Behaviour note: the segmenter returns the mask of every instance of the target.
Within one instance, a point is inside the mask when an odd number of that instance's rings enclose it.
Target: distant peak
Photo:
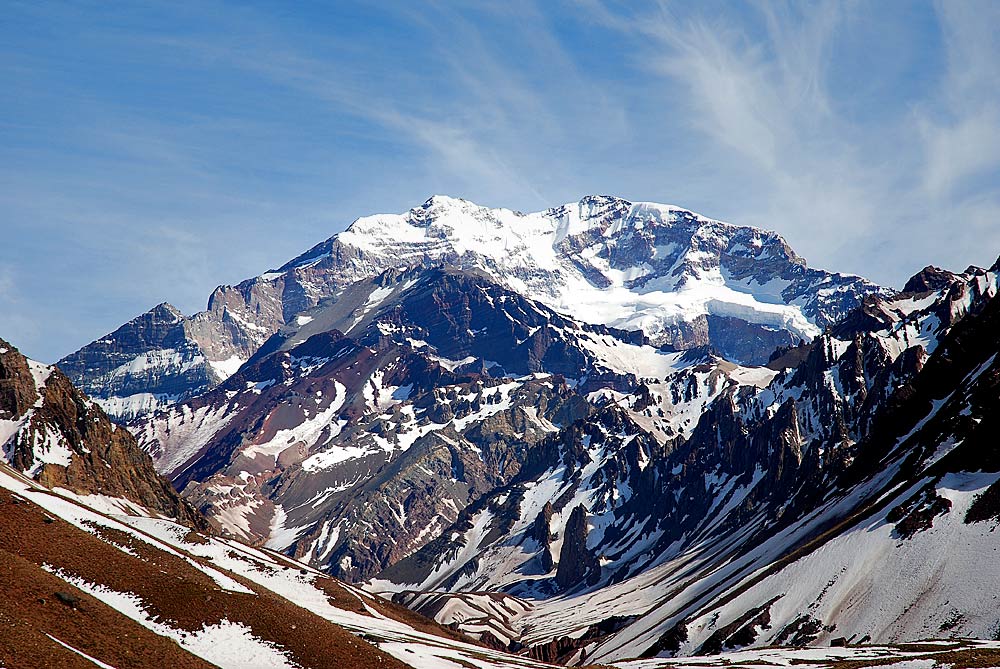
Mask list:
[[[177,308],[167,302],[163,302],[150,309],[147,313],[150,315],[163,318],[164,317],[178,319],[183,317],[183,313]]]
[[[591,205],[622,204],[630,205],[632,203],[618,196],[593,194],[584,196],[579,201],[579,205]]]
[[[466,206],[474,203],[462,198],[457,198],[446,195],[436,194],[428,198],[423,204],[421,208],[426,209],[461,206]]]
[[[933,266],[927,266],[908,280],[902,289],[902,293],[922,293],[940,290],[952,284],[955,280],[955,276],[952,272]]]

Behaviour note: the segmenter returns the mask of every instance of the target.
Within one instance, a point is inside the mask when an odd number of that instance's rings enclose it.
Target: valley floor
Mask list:
[[[865,669],[869,667],[883,669],[983,668],[1000,666],[1000,642],[967,640],[963,641],[930,641],[889,646],[867,646],[800,648],[768,648],[725,653],[717,655],[666,659],[662,658],[634,660],[613,664],[618,669],[708,669],[722,667],[729,669],[771,669],[777,667],[794,667],[798,669]]]

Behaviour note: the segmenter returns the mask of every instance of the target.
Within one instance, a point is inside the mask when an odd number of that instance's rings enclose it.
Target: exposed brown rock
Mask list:
[[[895,524],[895,529],[898,536],[904,539],[909,539],[919,532],[931,529],[935,517],[947,513],[952,507],[951,501],[936,494],[934,487],[931,484],[889,511],[886,517],[887,521]]]
[[[33,662],[30,636],[12,641],[5,637],[7,625],[30,628],[38,636],[47,631],[76,647],[91,651],[102,660],[123,667],[207,667],[172,641],[155,635],[88,594],[72,589],[62,580],[41,571],[41,565],[117,591],[134,593],[151,615],[177,629],[195,631],[226,619],[247,626],[257,637],[278,646],[303,668],[338,667],[345,669],[366,669],[373,666],[401,669],[406,665],[334,624],[237,575],[230,575],[255,594],[223,591],[213,579],[181,557],[128,537],[129,554],[110,544],[124,540],[120,535],[101,538],[63,522],[44,523],[45,512],[29,501],[13,506],[11,492],[0,490],[0,574],[4,575],[5,590],[0,604],[0,663],[7,667],[74,666]],[[12,599],[20,586],[7,576],[15,569],[43,587],[28,600]],[[74,608],[51,602],[39,603],[61,591]]]
[[[33,473],[38,482],[50,488],[64,488],[80,494],[100,494],[128,499],[150,510],[176,519],[189,525],[204,527],[204,520],[192,507],[183,501],[167,481],[157,474],[148,455],[139,448],[134,437],[126,430],[113,424],[99,407],[88,399],[57,369],[52,369],[39,395],[27,361],[14,347],[0,340],[0,349],[7,349],[0,357],[0,414],[11,419],[27,418],[5,447],[8,460],[15,469]],[[35,463],[35,445],[54,442],[69,449],[71,457],[69,466]]]
[[[970,523],[1000,520],[1000,480],[989,486],[988,488],[976,497],[967,511],[964,519],[966,523]]]

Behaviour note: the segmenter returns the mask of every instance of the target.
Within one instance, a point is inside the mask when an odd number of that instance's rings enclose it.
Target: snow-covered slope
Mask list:
[[[757,669],[761,667],[796,667],[800,669],[874,669],[878,667],[890,667],[894,669],[933,669],[939,667],[967,667],[996,666],[1000,652],[997,641],[971,640],[927,641],[919,643],[875,646],[871,645],[859,645],[816,648],[790,647],[777,647],[729,652],[712,655],[676,658],[642,659],[619,662],[609,665],[621,669],[711,669],[723,667],[731,669]]]
[[[714,319],[734,318],[754,325],[755,334],[784,332],[784,339],[810,338],[880,288],[860,278],[809,269],[777,233],[726,224],[674,206],[651,203],[633,203],[613,197],[593,196],[556,208],[530,214],[484,207],[462,200],[436,195],[421,206],[401,215],[378,215],[358,219],[346,230],[282,267],[276,274],[308,269],[355,281],[400,264],[443,262],[450,266],[482,269],[503,285],[583,321],[645,332],[657,344],[670,343],[682,347],[712,343],[721,349],[736,348],[738,343],[727,341],[723,327],[712,337]],[[747,359],[768,355],[776,338]]]
[[[828,643],[836,637],[877,642],[990,635],[1000,619],[989,603],[1000,575],[980,562],[989,551],[999,495],[993,491],[1000,463],[985,438],[997,399],[1000,303],[996,269],[939,275],[892,300],[874,300],[809,345],[778,357],[800,361],[756,385],[730,385],[705,405],[694,428],[665,453],[622,411],[600,414],[542,442],[511,486],[481,500],[436,542],[388,570],[369,585],[378,592],[436,590],[438,603],[447,601],[446,592],[504,591],[528,603],[525,611],[502,622],[539,656],[571,662],[616,660],[650,654],[690,654],[769,644]]]
[[[98,510],[69,495],[54,494],[0,463],[0,567],[4,575],[0,612],[0,664],[11,669],[113,667],[203,669],[369,668],[464,669],[542,669],[551,665],[476,645],[454,633],[358,589],[343,584],[275,552],[201,534],[169,520],[152,516],[136,505]],[[688,667],[745,666],[863,667],[906,661],[920,663],[893,666],[930,668],[929,658],[956,666],[995,666],[996,646],[966,642],[961,644],[814,650],[777,649],[670,661]],[[481,596],[469,599],[464,613],[501,609],[512,612],[523,605],[512,598]],[[662,660],[638,660],[619,664],[624,669],[661,669]]]
[[[873,418],[847,469],[817,507],[797,524],[801,529],[831,527],[824,519],[842,519],[829,533],[814,532],[815,538],[790,553],[789,530],[760,542],[754,552],[713,575],[712,597],[703,597],[704,585],[693,581],[685,593],[660,602],[616,638],[607,641],[596,653],[629,657],[655,639],[659,650],[683,653],[710,652],[729,647],[829,642],[838,637],[854,642],[894,642],[930,638],[993,637],[1000,621],[994,598],[1000,575],[988,557],[996,550],[994,531],[998,521],[997,487],[1000,465],[992,435],[999,395],[1000,303],[997,299],[997,268],[969,273],[933,287],[931,291],[876,305],[888,326],[871,334],[890,352],[917,331],[926,338],[914,344],[917,352],[934,350],[914,374],[893,380],[899,387]]]
[[[885,292],[861,278],[810,269],[776,233],[714,221],[678,207],[599,196],[532,214],[479,206],[463,200],[437,196],[403,214],[361,217],[347,229],[279,268],[233,286],[221,286],[211,295],[207,310],[186,318],[164,304],[58,362],[69,377],[123,421],[206,390],[236,371],[273,332],[296,322],[307,311],[349,285],[400,266],[445,264],[450,267],[483,271],[499,284],[581,321],[643,331],[655,345],[669,344],[680,349],[710,344],[731,360],[761,364],[775,347],[809,338],[859,304],[865,296]]]

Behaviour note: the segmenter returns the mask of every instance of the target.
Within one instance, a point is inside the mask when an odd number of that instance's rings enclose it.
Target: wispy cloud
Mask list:
[[[938,95],[924,105],[917,115],[925,157],[924,187],[931,197],[943,199],[961,195],[960,190],[966,181],[1000,166],[1000,38],[994,30],[1000,20],[1000,5],[990,2],[940,2],[937,6],[947,52],[947,70]]]
[[[680,118],[710,141],[701,147],[719,162],[719,187],[733,189],[737,206],[729,208],[739,220],[778,229],[791,239],[797,249],[829,266],[863,273],[885,282],[898,282],[925,260],[953,264],[961,252],[981,263],[1000,250],[1000,222],[995,219],[994,195],[984,196],[982,187],[963,192],[961,187],[995,169],[1000,161],[1000,126],[997,115],[998,40],[991,28],[997,5],[942,2],[937,6],[948,65],[943,81],[930,83],[922,97],[924,108],[914,111],[900,110],[878,123],[850,116],[841,102],[859,94],[855,89],[832,89],[838,42],[859,23],[871,19],[872,6],[854,3],[760,3],[744,15],[675,12],[671,4],[663,3],[654,11],[624,16],[593,0],[580,3],[598,22],[637,41],[650,40],[642,58],[662,79],[661,86],[682,101],[666,109],[672,123]],[[982,239],[988,220],[995,226],[986,235],[994,250],[968,255]]]
[[[0,335],[16,317],[48,326],[34,335],[41,357],[55,358],[163,299],[197,310],[213,286],[258,273],[346,226],[357,215],[406,209],[436,191],[524,210],[563,203],[593,191],[670,202],[720,218],[777,229],[812,263],[897,285],[926,261],[953,267],[990,262],[1000,246],[1000,49],[993,31],[1000,7],[988,2],[893,5],[865,1],[800,3],[652,2],[643,5],[596,0],[486,4],[444,0],[428,3],[337,3],[336,9],[283,11],[210,0],[189,4],[157,1],[104,10],[97,6],[28,3],[11,6],[0,51],[0,85],[19,94],[0,113],[0,211],[9,243],[0,247],[0,261],[15,279],[0,315]]]
[[[680,87],[682,102],[668,111],[675,118],[679,107],[688,123],[711,141],[705,148],[721,163],[737,162],[743,166],[737,173],[752,183],[757,195],[744,202],[740,220],[783,230],[806,255],[838,256],[868,234],[886,194],[886,181],[845,137],[847,133],[832,107],[825,81],[832,41],[843,23],[845,9],[833,2],[810,4],[805,15],[801,5],[764,4],[755,18],[763,27],[754,35],[743,25],[701,15],[678,17],[665,5],[657,12],[616,24],[655,40],[646,55],[652,69]]]

